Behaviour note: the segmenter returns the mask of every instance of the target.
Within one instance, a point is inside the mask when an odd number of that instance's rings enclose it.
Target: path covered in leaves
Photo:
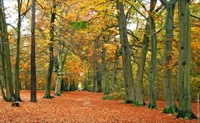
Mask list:
[[[37,122],[44,123],[49,122],[54,123],[174,123],[180,123],[187,122],[194,123],[199,121],[197,120],[190,120],[176,119],[175,115],[171,115],[163,114],[162,110],[164,106],[164,101],[158,101],[158,109],[154,109],[150,110],[146,106],[142,107],[137,107],[130,104],[124,104],[124,101],[112,101],[102,100],[103,93],[96,93],[84,91],[65,92],[63,95],[56,97],[52,99],[43,99],[42,97],[45,91],[38,91],[37,94],[38,98],[38,102],[36,103],[29,102],[30,98],[29,99],[30,95],[29,91],[22,91],[21,93],[23,102],[20,103],[20,107],[11,107],[11,103],[4,102],[0,99],[1,103],[0,104],[0,123],[8,123],[12,122],[14,123]],[[194,113],[197,114],[197,103],[193,104]],[[53,91],[52,94],[53,96]]]

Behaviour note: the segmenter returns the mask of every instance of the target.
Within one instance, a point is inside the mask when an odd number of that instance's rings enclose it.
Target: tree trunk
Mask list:
[[[58,95],[57,96],[61,95],[61,86],[62,82],[63,70],[64,64],[66,60],[67,54],[66,52],[63,56],[62,54],[64,49],[61,48],[63,48],[61,45],[60,50],[58,53],[56,59],[57,57],[56,61],[57,59],[58,66],[57,77],[56,82],[56,86],[54,95]]]
[[[102,79],[101,71],[99,71],[95,74],[97,74],[97,92],[102,92],[102,81],[101,77]]]
[[[3,87],[1,80],[0,81],[0,90],[4,101],[5,100],[6,102],[6,97],[4,92]]]
[[[103,75],[104,87],[104,94],[109,94],[109,86],[107,78],[107,74],[106,61],[106,48],[104,47],[105,43],[103,41],[102,48],[102,71]]]
[[[156,104],[155,89],[156,72],[156,62],[157,58],[156,60],[157,52],[157,43],[155,27],[155,23],[154,18],[152,14],[156,4],[156,0],[151,0],[150,11],[150,21],[149,19],[150,25],[150,34],[151,50],[151,58],[150,71],[149,86],[149,106],[147,107],[152,108],[156,108]]]
[[[56,84],[55,91],[54,95],[59,96],[61,95],[61,86],[62,82],[61,84],[62,80],[62,77],[61,76],[57,76],[56,80]]]
[[[122,50],[122,54],[123,70],[124,79],[125,87],[125,102],[127,103],[131,103],[135,101],[135,95],[134,82],[132,69],[131,60],[129,44],[128,42],[127,31],[126,17],[124,11],[124,7],[123,3],[118,0],[116,2],[116,3],[118,15],[118,21],[120,36],[120,41]]]
[[[50,36],[49,51],[49,61],[50,59],[49,66],[47,80],[45,88],[45,93],[44,98],[52,98],[52,96],[50,94],[50,90],[52,78],[53,68],[54,55],[53,51],[54,37],[54,24],[56,16],[55,9],[56,9],[55,0],[53,0],[53,1],[52,5],[53,4],[51,16],[50,29]]]
[[[118,70],[119,58],[119,52],[118,51],[119,47],[117,44],[117,50],[116,48],[115,54],[114,67],[113,74],[113,78],[112,89],[113,87],[112,91],[115,93],[117,90],[117,74]]]
[[[55,94],[54,95],[60,96],[61,94],[61,89],[62,79],[62,75],[61,75],[63,71],[63,64],[62,59],[60,55],[60,54],[59,52],[57,56],[58,66],[59,66],[57,75],[56,82]]]
[[[97,57],[97,51],[96,50],[97,48],[96,43],[98,42],[95,41],[93,45],[93,80],[92,81],[93,85],[91,90],[94,92],[98,91],[97,90],[97,85],[98,87],[97,82],[97,68],[98,64]]]
[[[164,45],[163,65],[163,80],[165,95],[165,107],[163,111],[163,113],[176,113],[178,110],[174,101],[173,93],[172,82],[172,66],[171,68],[170,63],[172,59],[172,54],[171,56],[172,50],[173,33],[174,29],[174,13],[177,0],[172,0],[168,2],[165,0],[163,0],[162,4],[163,3],[165,5],[167,12],[165,26],[165,33],[166,37]]]
[[[2,50],[2,46],[1,44],[0,46],[1,59],[2,63],[3,75],[4,81],[6,81],[6,71],[5,73],[6,69],[5,71],[4,57],[4,52]],[[1,80],[0,82],[1,86],[0,84],[1,88],[1,92],[3,97],[3,101],[4,99],[6,102],[7,99],[5,94],[3,90],[3,86]],[[2,45],[2,38],[1,36],[0,41]],[[1,29],[1,23],[0,25],[0,29]],[[0,31],[1,31],[2,30],[0,30]],[[5,83],[6,83],[7,82],[5,82]],[[5,85],[6,87],[6,84]]]
[[[32,16],[31,31],[31,97],[30,102],[37,102],[36,95],[36,70],[35,55],[35,0],[32,0]]]
[[[144,99],[143,86],[144,69],[145,65],[146,59],[147,50],[149,41],[149,29],[150,29],[149,25],[150,27],[149,22],[149,18],[145,19],[147,20],[145,27],[145,33],[143,37],[142,48],[140,57],[140,61],[138,67],[136,78],[136,82],[137,86],[136,91],[136,98],[135,105],[139,105],[140,106],[145,105]]]
[[[4,68],[5,72],[4,75],[5,75],[4,77],[6,85],[6,91],[7,101],[11,101],[12,99],[10,98],[14,96],[13,89],[13,80],[11,64],[10,55],[10,51],[8,38],[7,27],[5,15],[4,10],[3,0],[0,0],[0,18],[1,30],[0,28],[2,35],[1,33],[2,48],[3,56],[2,58],[5,69]]]
[[[90,84],[89,80],[90,82],[89,73],[90,75],[89,70],[88,68],[87,72],[87,76],[85,76],[84,86],[84,90],[88,90],[89,91],[88,87]]]
[[[17,29],[18,27],[17,34],[17,47],[16,45],[17,50],[16,57],[15,72],[15,97],[16,101],[22,101],[20,97],[20,86],[21,88],[19,74],[19,69],[20,57],[19,59],[20,55],[20,47],[21,31],[21,4],[22,6],[21,0],[18,0],[18,22]]]
[[[179,55],[178,82],[178,86],[179,93],[178,97],[179,101],[179,109],[177,117],[180,118],[188,119],[197,118],[194,114],[192,110],[191,104],[190,89],[190,83],[189,85],[190,79],[190,70],[191,52],[191,48],[190,29],[190,21],[189,16],[190,18],[189,1],[187,0],[178,0],[178,8],[179,26],[179,38],[180,42],[179,47],[180,45],[179,51]]]

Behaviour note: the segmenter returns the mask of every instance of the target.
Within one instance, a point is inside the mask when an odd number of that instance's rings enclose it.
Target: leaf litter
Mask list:
[[[23,122],[30,123],[28,122],[35,123],[40,123],[40,122],[44,123],[49,122],[54,123],[184,123],[197,123],[199,120],[191,120],[177,119],[175,115],[162,114],[162,110],[164,107],[164,101],[157,101],[158,109],[150,109],[146,106],[141,106],[137,107],[130,104],[124,104],[123,100],[114,101],[106,100],[102,100],[103,93],[95,93],[86,91],[82,91],[64,92],[61,96],[57,96],[52,99],[42,99],[44,91],[40,90],[37,91],[37,103],[30,102],[30,91],[24,90],[21,93],[21,97],[24,102],[20,102],[20,107],[11,107],[11,103],[5,102],[0,98],[1,103],[0,104],[0,123],[25,123]],[[197,114],[199,110],[197,109],[198,105],[197,103],[192,103],[194,113]],[[53,96],[53,91],[51,93]]]

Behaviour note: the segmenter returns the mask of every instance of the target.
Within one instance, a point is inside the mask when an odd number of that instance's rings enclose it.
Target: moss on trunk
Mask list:
[[[157,108],[156,103],[154,102],[150,102],[148,106],[149,109]]]
[[[178,108],[175,104],[175,106],[167,108],[164,108],[163,113],[170,114],[174,114],[178,112]]]
[[[198,119],[194,114],[194,113],[186,111],[178,111],[178,113],[177,118],[190,119]]]
[[[147,103],[143,102],[134,101],[133,104],[135,106],[145,106],[146,104]]]

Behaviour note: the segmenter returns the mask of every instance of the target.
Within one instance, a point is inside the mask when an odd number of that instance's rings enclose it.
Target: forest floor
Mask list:
[[[30,102],[30,91],[21,91],[21,97],[24,102],[21,102],[19,107],[11,107],[11,103],[4,102],[0,96],[0,123],[27,123],[31,122],[44,123],[48,122],[53,123],[113,123],[195,123],[199,120],[191,120],[177,119],[175,115],[167,114],[163,114],[162,111],[164,107],[164,101],[157,101],[158,109],[150,109],[146,106],[139,107],[128,104],[124,104],[124,101],[120,100],[118,101],[114,101],[102,100],[103,93],[96,93],[84,91],[64,92],[61,96],[57,96],[52,99],[43,99],[44,91],[37,91],[37,103]],[[192,103],[194,114],[198,114],[199,110],[199,103]]]

